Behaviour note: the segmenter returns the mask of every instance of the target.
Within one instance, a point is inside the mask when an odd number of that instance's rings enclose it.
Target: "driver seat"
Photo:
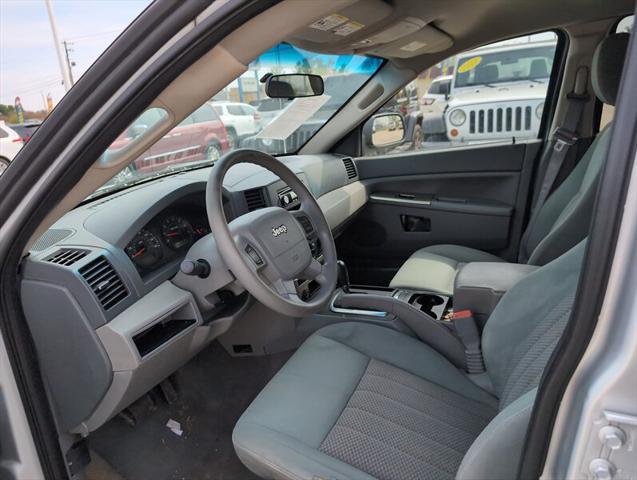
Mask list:
[[[475,377],[458,369],[432,348],[409,335],[385,327],[362,323],[341,323],[322,328],[306,340],[288,362],[272,379],[238,421],[233,433],[235,450],[243,463],[260,477],[271,479],[401,479],[512,479],[516,473],[537,388],[544,369],[567,323],[573,304],[585,246],[584,240],[565,254],[527,276],[506,293],[492,314],[484,329],[482,343],[486,372]]]

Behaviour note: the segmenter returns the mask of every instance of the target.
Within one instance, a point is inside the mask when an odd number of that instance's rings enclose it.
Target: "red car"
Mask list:
[[[186,163],[206,160],[215,161],[230,148],[226,129],[218,115],[210,105],[204,104],[197,110],[187,117],[178,125],[167,133],[134,161],[129,168],[134,171],[147,173],[160,170],[171,164]],[[147,126],[154,124],[159,120],[151,117],[160,115],[157,109],[149,109],[136,120],[135,124],[128,129],[110,148],[121,148],[128,142],[142,133]]]

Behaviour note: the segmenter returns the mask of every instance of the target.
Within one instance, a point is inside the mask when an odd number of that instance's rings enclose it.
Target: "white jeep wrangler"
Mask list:
[[[453,145],[508,139],[516,139],[533,138],[537,136],[540,124],[556,46],[556,40],[533,41],[531,36],[528,43],[504,43],[496,47],[492,46],[480,48],[459,55],[456,60],[448,107],[445,112],[446,135]]]

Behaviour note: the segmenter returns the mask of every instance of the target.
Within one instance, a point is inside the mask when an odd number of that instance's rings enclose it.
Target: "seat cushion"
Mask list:
[[[436,292],[445,295],[453,295],[454,281],[461,264],[472,262],[503,262],[504,260],[492,254],[475,249],[456,245],[443,245],[429,246],[421,249],[412,254],[407,261],[403,264],[390,283],[390,287],[397,288],[406,288]]]
[[[497,399],[480,388],[439,354],[414,338],[387,328],[362,323],[344,323],[323,328],[309,338],[259,395],[237,423],[233,436],[236,451],[242,461],[259,476],[266,478],[442,479],[454,477],[464,455],[474,440],[497,413]]]

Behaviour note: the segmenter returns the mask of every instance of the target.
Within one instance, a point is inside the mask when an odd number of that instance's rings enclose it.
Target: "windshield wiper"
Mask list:
[[[214,165],[215,161],[206,161],[187,166],[181,165],[176,165],[168,166],[162,170],[149,175],[109,185],[108,187],[99,189],[85,199],[82,203],[102,197],[111,193],[155,180],[162,177],[172,175],[178,173],[184,173],[190,171],[208,167]]]

